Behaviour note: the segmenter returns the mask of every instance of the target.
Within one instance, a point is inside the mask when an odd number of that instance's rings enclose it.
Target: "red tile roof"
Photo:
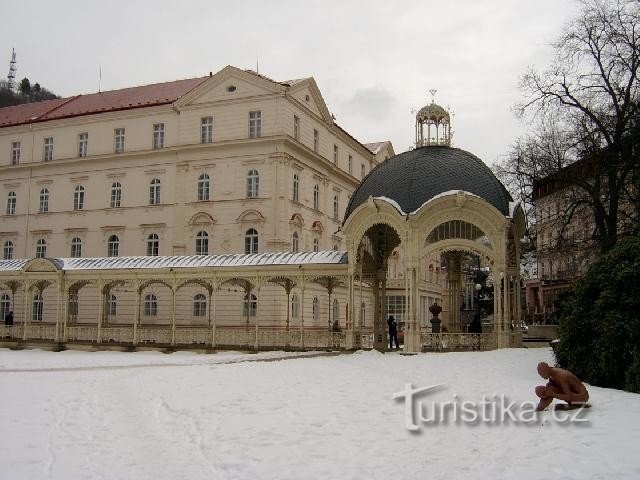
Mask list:
[[[58,99],[0,108],[0,127],[10,126],[85,115],[172,103],[205,81],[209,76],[155,84],[76,96],[62,99]]]

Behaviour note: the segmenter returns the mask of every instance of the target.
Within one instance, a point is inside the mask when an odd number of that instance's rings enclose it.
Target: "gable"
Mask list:
[[[313,78],[309,78],[299,82],[289,89],[289,95],[298,101],[302,105],[321,118],[332,125],[333,119],[319,90]]]
[[[281,92],[285,89],[283,86],[259,76],[244,71],[233,67],[228,66],[214,75],[210,77],[201,84],[175,103],[178,108],[190,105],[194,105],[205,104],[227,100],[236,100],[240,98],[246,98],[272,94]]]

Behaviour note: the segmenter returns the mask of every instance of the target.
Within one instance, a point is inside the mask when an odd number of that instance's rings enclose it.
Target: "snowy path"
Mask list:
[[[158,479],[441,478],[472,479],[483,478],[639,478],[640,395],[590,387],[593,406],[588,413],[589,426],[556,424],[545,411],[536,425],[426,425],[418,435],[404,429],[404,406],[390,398],[408,382],[421,386],[443,383],[447,386],[428,398],[450,400],[455,393],[461,398],[480,400],[483,394],[504,394],[516,401],[532,400],[532,388],[541,382],[534,369],[538,361],[549,360],[550,353],[542,348],[485,352],[402,356],[367,352],[348,355],[291,359],[285,361],[255,362],[260,357],[278,359],[278,352],[250,355],[236,353],[209,355],[144,353],[0,351],[0,390],[2,394],[0,449],[0,479]],[[31,372],[9,372],[26,367]],[[51,368],[57,371],[35,371]]]

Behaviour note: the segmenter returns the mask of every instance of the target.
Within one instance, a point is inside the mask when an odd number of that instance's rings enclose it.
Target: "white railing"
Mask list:
[[[178,327],[175,332],[175,344],[180,345],[205,345],[211,342],[211,331],[209,328],[197,327]]]
[[[21,339],[23,332],[22,325],[11,325],[13,326],[0,325],[0,340],[5,339]]]
[[[170,327],[139,327],[137,332],[139,344],[150,343],[166,344],[170,344],[172,339],[172,331]]]
[[[35,340],[56,340],[56,324],[48,324],[46,325],[27,325],[25,338]]]
[[[492,350],[497,348],[497,339],[496,335],[490,333],[486,334],[452,333],[421,333],[421,343],[423,350],[434,351],[488,350]]]
[[[71,326],[66,328],[66,341],[84,341],[97,342],[98,330],[97,326]]]
[[[133,326],[110,326],[108,327],[102,327],[101,332],[101,341],[105,343],[124,343],[133,344]]]

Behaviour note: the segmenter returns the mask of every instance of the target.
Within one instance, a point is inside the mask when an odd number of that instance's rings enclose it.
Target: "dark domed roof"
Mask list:
[[[352,196],[345,214],[345,220],[360,205],[366,202],[369,197],[387,197],[395,201],[406,214],[416,210],[426,202],[439,194],[453,190],[462,190],[479,196],[495,207],[507,217],[509,213],[509,202],[513,201],[506,189],[483,162],[471,153],[460,149],[443,146],[429,146],[405,152],[395,156],[380,164],[367,175]]]

